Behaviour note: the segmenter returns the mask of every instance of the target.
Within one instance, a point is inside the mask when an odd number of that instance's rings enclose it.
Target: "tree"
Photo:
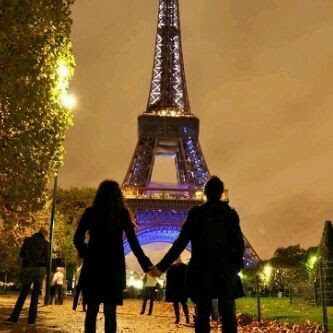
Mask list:
[[[314,271],[315,266],[318,259],[318,247],[311,247],[307,249],[304,255],[304,266],[308,274],[308,277],[311,278],[313,277]]]
[[[274,266],[289,267],[295,267],[300,265],[303,259],[304,254],[306,251],[300,247],[299,243],[298,245],[292,245],[284,248],[282,247],[278,248],[275,252],[273,257],[271,261]]]
[[[65,217],[66,223],[71,225],[75,228],[79,219],[83,213],[85,209],[91,205],[93,201],[96,192],[96,188],[85,187],[81,188],[74,187],[67,189],[58,189],[57,196],[56,206],[58,211]]]
[[[72,124],[72,114],[69,108],[70,97],[67,92],[69,80],[73,74],[74,64],[70,36],[72,21],[70,17],[70,10],[73,0],[54,0],[50,1],[34,0],[1,0],[0,5],[0,186],[0,217],[4,222],[24,213],[42,208],[46,200],[45,191],[50,176],[56,174],[63,161],[64,150],[63,145],[66,131]]]
[[[85,208],[91,205],[96,191],[96,189],[86,187],[82,188],[58,189],[57,195],[53,250],[53,258],[60,261],[66,266],[67,272],[67,277],[70,277],[78,263],[77,252],[73,244],[73,239],[77,224]],[[19,250],[25,237],[31,236],[35,232],[42,226],[49,228],[50,215],[52,199],[51,193],[47,191],[47,200],[42,209],[27,215],[21,218],[14,223],[4,225],[0,231],[1,235],[0,240],[0,273],[6,273],[9,279],[13,280],[19,275],[21,267],[21,261],[19,257]]]
[[[294,283],[304,281],[307,277],[306,270],[303,263],[304,261],[305,250],[301,248],[299,244],[297,245],[293,245],[283,248],[284,247],[279,248],[275,251],[274,255],[269,261],[272,266],[272,275],[271,284],[278,290],[284,290],[289,287],[290,283]]]
[[[4,225],[1,230],[0,245],[0,272],[7,275],[7,280],[12,282],[13,281],[17,281],[21,270],[21,260],[19,255],[19,251],[23,242],[24,238],[30,236],[33,232],[29,225],[23,224],[16,224],[15,226],[9,225]]]

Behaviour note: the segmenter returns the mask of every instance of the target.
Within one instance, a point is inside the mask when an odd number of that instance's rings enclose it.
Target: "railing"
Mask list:
[[[152,187],[139,187],[137,188],[123,188],[123,194],[126,199],[143,199],[166,200],[189,200],[202,201],[206,198],[202,189],[182,189],[178,188]],[[222,201],[229,201],[228,196],[228,190],[225,190],[222,196]]]

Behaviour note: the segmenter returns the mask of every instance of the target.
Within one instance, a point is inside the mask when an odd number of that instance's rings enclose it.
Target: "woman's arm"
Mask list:
[[[89,214],[87,209],[86,209],[81,218],[75,233],[73,241],[76,248],[79,254],[80,258],[85,258],[87,254],[88,248],[86,243],[85,242],[85,237],[87,230],[88,232],[89,218]]]
[[[131,248],[138,261],[144,272],[147,272],[152,265],[153,267],[153,265],[150,260],[144,253],[139,243],[135,232],[134,225],[131,220],[130,217],[128,210],[124,210],[124,230]]]

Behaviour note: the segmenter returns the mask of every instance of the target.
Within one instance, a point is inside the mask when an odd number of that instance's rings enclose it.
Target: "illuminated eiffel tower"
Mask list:
[[[158,20],[154,61],[150,92],[146,111],[138,117],[138,141],[128,170],[122,185],[122,189],[128,206],[136,218],[138,228],[137,235],[141,245],[160,242],[171,243],[175,240],[190,208],[203,202],[203,187],[210,174],[199,144],[199,119],[191,113],[186,83],[181,42],[181,36],[178,0],[159,0]],[[177,184],[172,185],[152,182],[152,174],[156,157],[168,157],[174,159],[176,168]],[[260,259],[246,239],[246,250],[245,261],[249,266],[254,264]],[[130,251],[127,241],[125,241],[125,253]],[[227,193],[224,193],[223,200],[227,200]]]

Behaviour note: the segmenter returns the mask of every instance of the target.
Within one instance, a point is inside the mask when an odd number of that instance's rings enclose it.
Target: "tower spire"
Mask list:
[[[159,0],[159,8],[157,29],[154,60],[151,85],[147,108],[145,113],[157,113],[162,115],[170,113],[177,115],[186,115],[191,114],[187,91],[181,41],[181,37],[179,11],[179,5],[178,0]]]

